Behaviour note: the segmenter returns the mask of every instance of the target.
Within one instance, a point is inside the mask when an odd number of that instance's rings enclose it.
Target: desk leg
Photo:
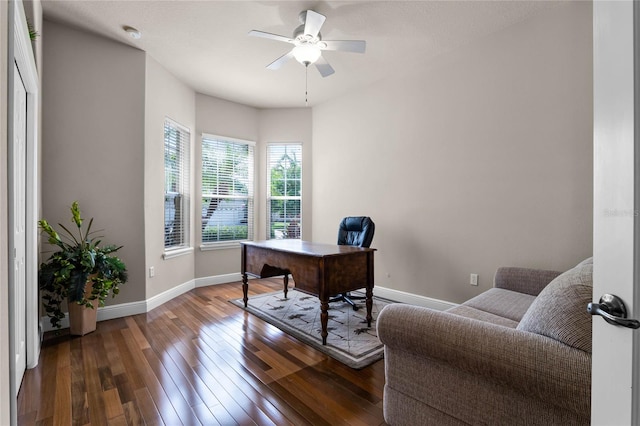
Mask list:
[[[326,345],[327,338],[328,334],[327,327],[328,329],[328,311],[329,305],[328,301],[320,300],[321,308],[321,315],[320,313],[321,321],[321,329],[322,345]]]
[[[288,292],[288,287],[289,275],[287,274],[285,274],[283,279],[284,285],[284,297],[286,300]]]
[[[248,278],[246,273],[242,273],[242,280],[243,300],[245,308],[247,307],[248,301]]]
[[[372,317],[372,304],[373,306],[372,299],[373,293],[371,288],[367,288],[366,291],[366,309],[367,311],[366,318],[368,325],[368,327],[371,327]]]

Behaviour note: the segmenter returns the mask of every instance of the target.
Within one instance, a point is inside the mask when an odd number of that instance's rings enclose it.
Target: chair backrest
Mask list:
[[[375,230],[375,225],[370,217],[362,216],[355,217],[346,217],[340,222],[338,236],[338,245],[348,245],[369,248],[373,238]]]

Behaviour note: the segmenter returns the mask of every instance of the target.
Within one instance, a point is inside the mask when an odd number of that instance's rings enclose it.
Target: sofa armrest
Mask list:
[[[534,269],[514,267],[502,267],[497,270],[494,280],[494,287],[505,289],[536,296],[541,292],[544,287],[562,273],[555,271]]]
[[[560,405],[577,413],[590,411],[591,375],[591,354],[565,345],[547,337],[427,308],[392,303],[378,314],[377,327],[379,339],[385,344],[385,351],[405,351],[424,358],[426,363],[432,359],[484,380],[492,382],[512,391],[538,398],[546,403]]]

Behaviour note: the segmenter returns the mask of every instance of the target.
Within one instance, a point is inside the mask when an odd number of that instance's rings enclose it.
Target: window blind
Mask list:
[[[298,143],[290,144],[268,144],[267,152],[267,239],[300,239],[302,226],[301,208],[302,180],[302,144]]]
[[[165,176],[164,209],[164,243],[165,249],[183,248],[189,245],[189,170],[190,156],[189,151],[190,133],[188,129],[167,118],[164,125],[164,154]]]
[[[211,244],[253,239],[254,197],[254,143],[205,134],[202,138],[202,244]]]

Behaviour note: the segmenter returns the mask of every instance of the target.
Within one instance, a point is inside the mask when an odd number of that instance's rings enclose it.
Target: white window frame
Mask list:
[[[266,218],[266,239],[272,239],[271,234],[271,213],[270,208],[271,204],[271,200],[281,200],[285,201],[292,200],[298,200],[300,204],[299,216],[299,224],[298,237],[293,239],[302,239],[303,219],[303,151],[304,147],[302,142],[273,142],[267,144],[265,158],[266,156],[266,192],[266,210],[265,214]],[[299,162],[301,170],[300,181],[300,196],[271,196],[271,177],[270,156],[270,148],[275,147],[281,147],[284,146],[300,146],[300,155]]]
[[[239,247],[241,241],[250,241],[254,240],[255,232],[255,220],[256,204],[255,200],[256,158],[256,142],[242,139],[206,133],[202,133],[201,138],[202,153],[201,158],[201,174],[200,179],[201,183],[200,200],[200,223],[201,231],[204,231],[202,224],[202,220],[203,198],[208,198],[215,197],[226,198],[247,199],[248,206],[247,215],[247,222],[248,230],[246,239],[242,239],[223,241],[216,241],[212,242],[203,240],[204,234],[200,235],[200,250],[203,251],[233,248]],[[204,161],[204,145],[205,139],[226,143],[240,145],[247,145],[250,149],[249,171],[249,177],[248,181],[249,189],[249,193],[246,197],[242,196],[233,196],[209,193],[204,192],[204,185],[202,173],[204,169],[202,162]]]
[[[168,191],[166,181],[167,165],[165,159],[164,168],[165,168],[164,199],[163,206],[167,201],[167,197],[171,197],[180,196],[181,222],[179,226],[180,238],[179,244],[164,247],[163,259],[168,259],[191,252],[193,249],[190,245],[190,198],[189,194],[190,184],[190,155],[191,133],[188,128],[171,119],[166,117],[164,123],[163,134],[166,134],[167,127],[177,130],[179,133],[179,150],[181,155],[178,173],[178,191]],[[167,231],[166,226],[167,220],[166,213],[166,207],[163,207],[164,212],[163,219],[164,226],[163,239],[166,245]],[[166,156],[167,144],[167,140],[165,135],[164,140],[164,152]]]

